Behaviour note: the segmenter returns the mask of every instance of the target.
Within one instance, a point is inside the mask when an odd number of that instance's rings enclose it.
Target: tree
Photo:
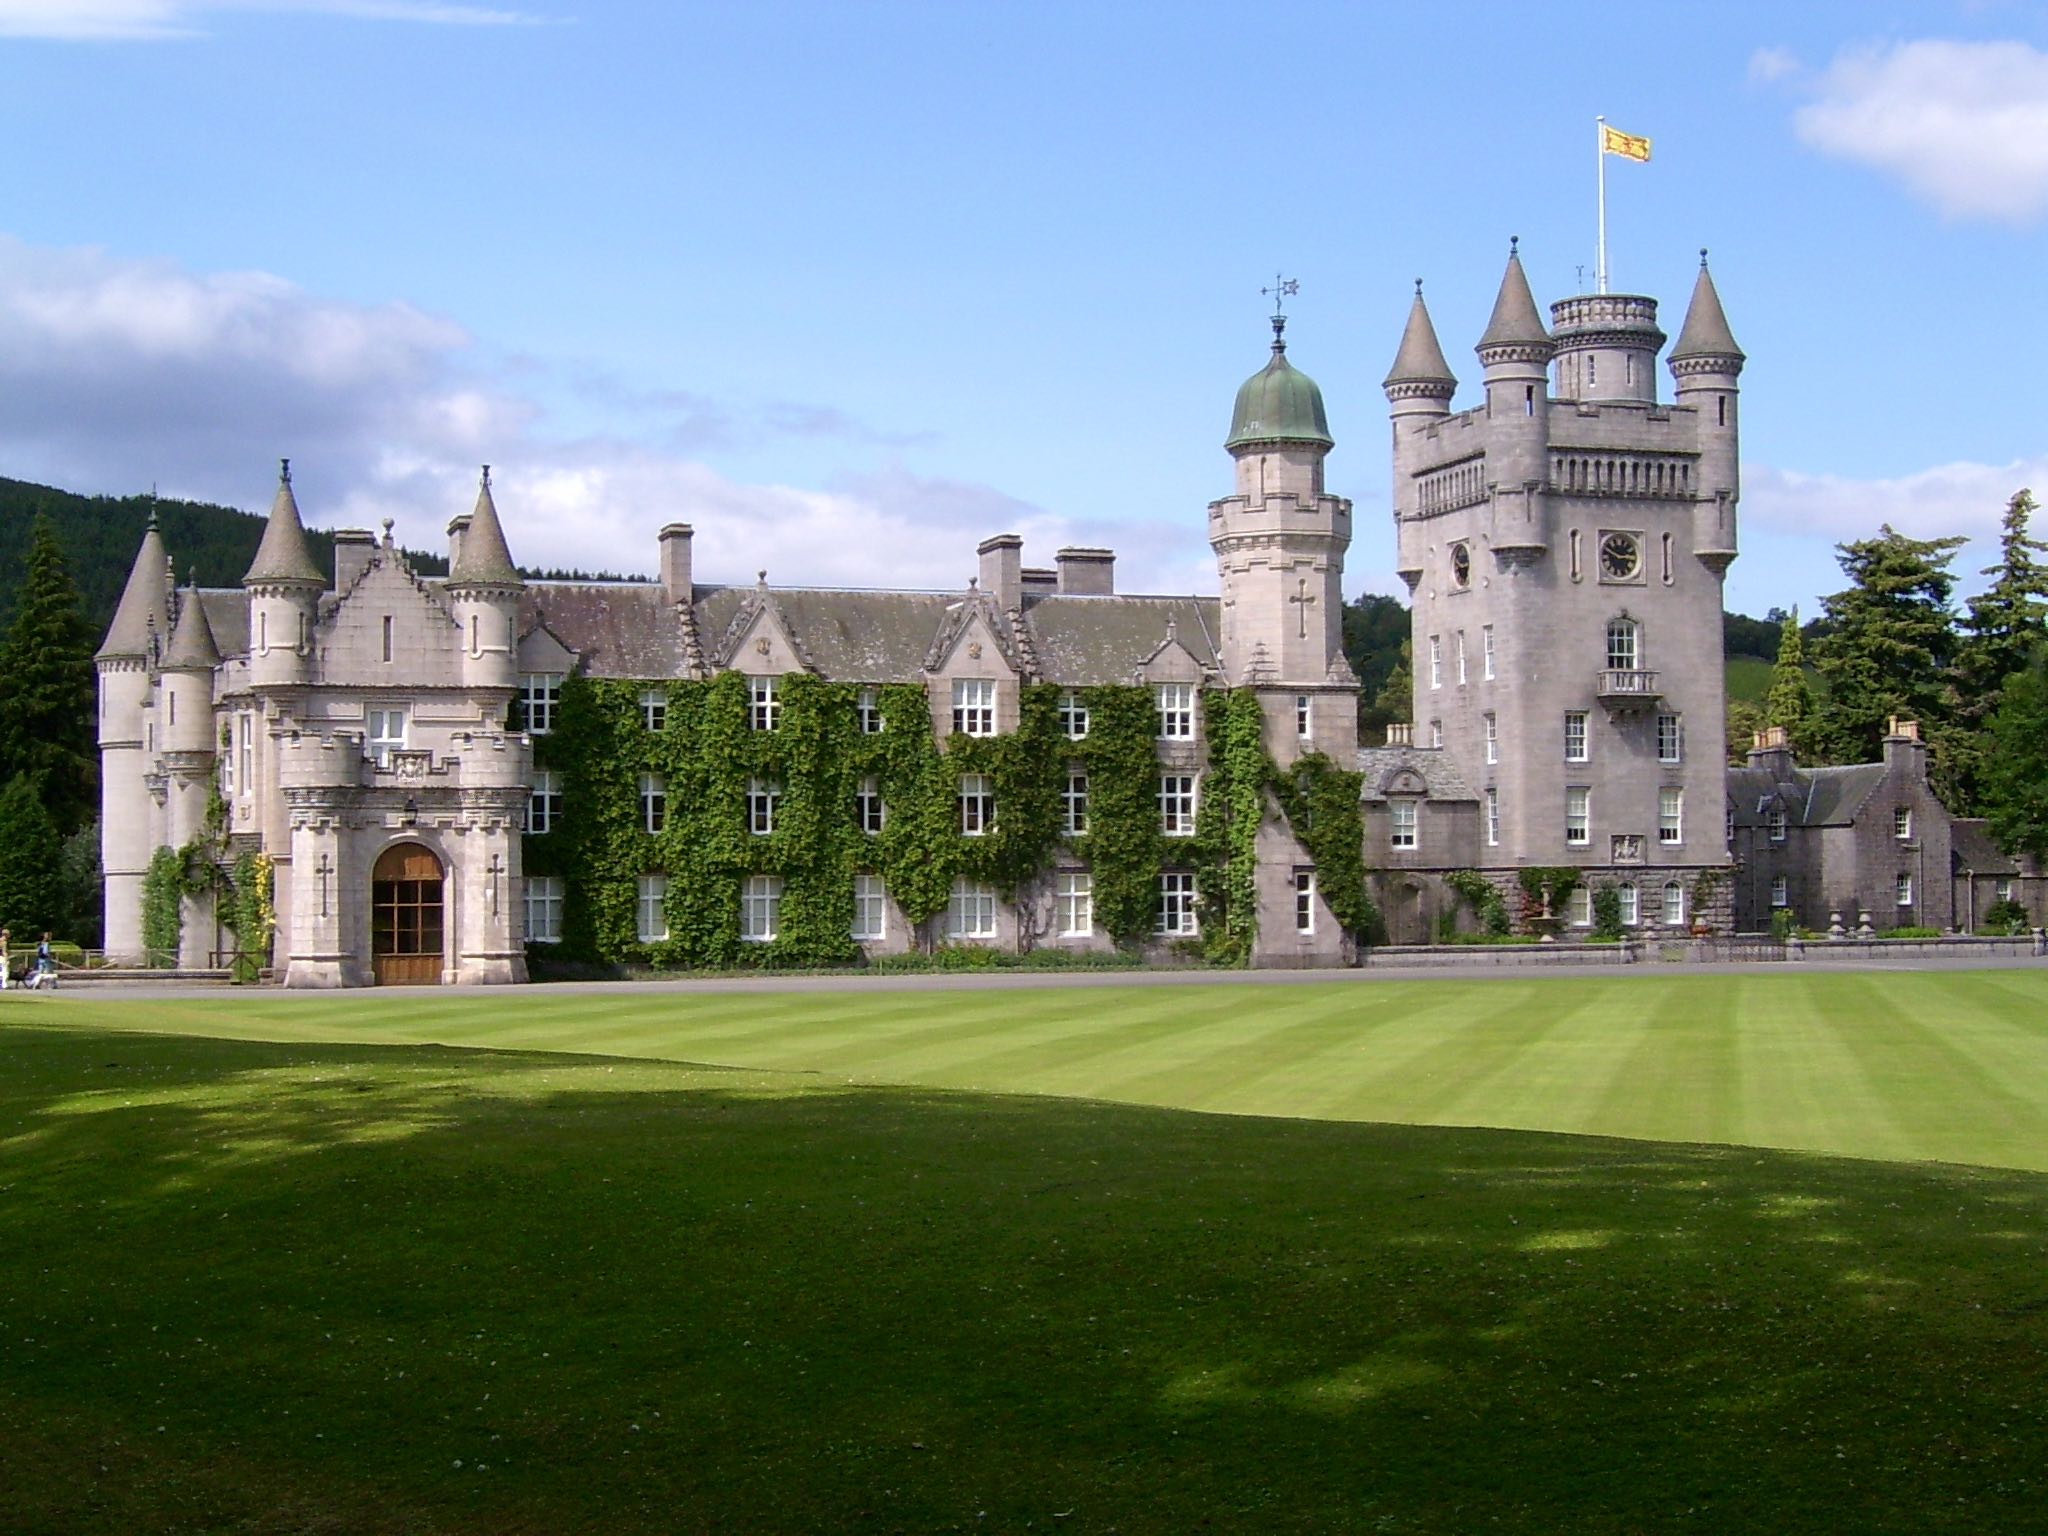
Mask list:
[[[50,524],[39,516],[33,529],[27,571],[13,620],[0,647],[0,774],[29,777],[37,783],[60,833],[73,832],[90,820],[97,801],[98,760],[94,735],[95,683],[91,640],[80,613],[79,598]]]
[[[1876,759],[1889,717],[1917,719],[1939,762],[1951,722],[1949,672],[1957,646],[1950,601],[1955,581],[1947,566],[1966,539],[1954,536],[1921,541],[1899,533],[1886,524],[1878,537],[1838,545],[1838,560],[1852,585],[1822,601],[1828,631],[1815,647],[1815,661],[1828,690],[1816,714],[1813,744],[1820,756],[1837,763]]]
[[[1996,841],[2009,854],[2029,853],[2037,857],[2048,856],[2048,644],[2035,650],[2026,668],[2007,679],[2000,703],[1988,718],[1979,781],[1981,805]]]
[[[1382,723],[1413,723],[1412,642],[1404,640],[1400,647],[1397,661],[1373,702],[1373,710]]]
[[[1956,723],[1948,766],[1949,808],[1962,814],[1977,814],[1982,794],[1984,727],[2001,700],[2006,680],[2026,667],[2030,655],[2048,636],[2048,572],[2037,559],[2048,547],[2029,537],[2029,519],[2036,506],[2029,490],[2022,489],[2011,498],[2003,518],[1999,562],[1980,573],[1993,579],[1984,592],[1968,601],[1952,677],[1953,712]]]
[[[0,925],[10,929],[17,943],[35,938],[46,929],[55,929],[60,925],[59,837],[33,779],[17,775],[0,788]]]
[[[1755,736],[1767,723],[1765,713],[1759,706],[1746,700],[1730,699],[1726,707],[1726,743],[1727,759],[1731,766],[1742,766],[1745,762]]]
[[[1343,607],[1343,640],[1346,657],[1361,683],[1358,712],[1360,740],[1372,739],[1382,733],[1388,718],[1377,703],[1388,678],[1396,669],[1412,623],[1408,609],[1396,599],[1368,592]]]
[[[1763,723],[1783,728],[1797,757],[1810,758],[1817,705],[1806,671],[1804,644],[1796,609],[1783,616],[1776,651],[1776,658],[1763,706]]]

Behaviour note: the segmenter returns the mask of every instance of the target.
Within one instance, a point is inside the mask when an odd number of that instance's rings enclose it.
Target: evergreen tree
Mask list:
[[[1822,601],[1828,631],[1815,647],[1815,661],[1828,690],[1817,711],[1812,743],[1819,755],[1833,762],[1871,761],[1878,756],[1888,717],[1917,719],[1939,762],[1951,732],[1949,673],[1957,646],[1950,601],[1955,579],[1947,566],[1966,540],[1955,536],[1921,541],[1896,532],[1887,523],[1876,538],[1838,545],[1838,560],[1852,585]]]
[[[1782,617],[1775,661],[1763,707],[1764,724],[1784,728],[1795,753],[1802,760],[1810,757],[1817,704],[1806,672],[1804,641],[1795,609]]]
[[[104,881],[101,860],[99,823],[94,820],[62,839],[57,868],[57,893],[60,910],[55,927],[85,948],[100,948],[103,937]]]
[[[2006,680],[2001,701],[1987,721],[1979,783],[1981,805],[1995,838],[2007,853],[2048,857],[2048,645],[2037,649],[2026,667]]]
[[[1750,701],[1730,698],[1726,707],[1726,756],[1731,767],[1745,764],[1756,734],[1762,730],[1767,722],[1764,710]]]
[[[95,682],[91,640],[81,616],[78,595],[49,522],[38,516],[33,529],[26,575],[13,620],[0,647],[0,773],[37,779],[59,832],[70,833],[90,820],[97,801],[98,762],[94,729]]]
[[[1373,711],[1383,723],[1413,723],[1412,641],[1404,640],[1400,646],[1398,659],[1373,703]]]
[[[16,944],[31,943],[46,929],[58,929],[62,920],[59,884],[59,837],[32,777],[17,774],[0,789],[0,925],[11,929]]]
[[[2037,504],[2024,488],[2010,500],[2003,519],[1999,561],[1981,573],[1993,579],[1985,592],[1968,601],[1953,677],[1955,727],[1948,766],[1948,804],[1960,814],[1976,814],[1981,800],[1985,725],[1999,705],[2007,678],[2024,669],[2032,653],[2048,635],[2048,571],[2037,559],[2048,547],[2029,537],[2029,519]]]

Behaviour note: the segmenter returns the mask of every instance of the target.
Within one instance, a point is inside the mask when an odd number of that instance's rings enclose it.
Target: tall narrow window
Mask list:
[[[1491,680],[1496,677],[1496,653],[1494,627],[1489,624],[1482,627],[1482,674],[1484,679]]]
[[[1568,787],[1566,791],[1565,818],[1565,841],[1568,846],[1588,846],[1590,842],[1590,787]]]
[[[1787,839],[1789,820],[1788,812],[1784,808],[1773,806],[1767,813],[1766,821],[1769,840],[1773,842],[1782,842]]]
[[[1443,672],[1441,638],[1433,634],[1428,640],[1429,686],[1433,689],[1441,689]]]
[[[1588,714],[1583,711],[1567,711],[1564,716],[1564,760],[1568,762],[1585,762],[1589,759]]]
[[[650,732],[662,732],[666,727],[668,701],[666,692],[658,689],[642,690],[638,698],[644,729]]]
[[[1583,885],[1574,888],[1567,901],[1566,908],[1567,921],[1572,927],[1591,927],[1593,919],[1591,890]]]
[[[773,835],[782,791],[779,780],[765,777],[749,778],[747,789],[747,806],[748,828],[751,835],[762,836]]]
[[[238,718],[238,747],[240,762],[239,784],[241,794],[246,796],[252,793],[254,788],[253,767],[253,714],[243,711]]]
[[[953,733],[973,737],[988,737],[996,734],[996,682],[984,679],[955,679],[953,685]]]
[[[1071,837],[1086,835],[1089,829],[1089,776],[1085,769],[1078,767],[1069,767],[1061,795],[1064,834]]]
[[[1194,738],[1194,685],[1185,683],[1161,684],[1157,689],[1157,704],[1159,720],[1158,734],[1161,739],[1176,740],[1189,740]]]
[[[1579,530],[1573,529],[1568,534],[1569,568],[1570,579],[1576,582],[1582,579],[1582,561],[1581,534]]]
[[[561,923],[565,881],[561,877],[529,876],[524,883],[525,937],[529,943],[559,943],[561,939]]]
[[[1672,881],[1665,884],[1662,891],[1662,922],[1669,927],[1682,927],[1685,922],[1685,890],[1680,882]]]
[[[870,872],[855,875],[854,914],[851,936],[856,941],[871,942],[887,939],[887,903],[885,885],[881,876]]]
[[[1312,695],[1300,694],[1296,696],[1296,726],[1298,739],[1305,741],[1311,740],[1313,736],[1312,713]]]
[[[1161,834],[1170,837],[1191,836],[1195,830],[1196,798],[1195,776],[1191,774],[1167,774],[1161,776],[1158,793]]]
[[[1464,685],[1468,682],[1467,671],[1466,632],[1460,629],[1454,637],[1454,644],[1456,671],[1456,678],[1459,685]]]
[[[1092,874],[1085,871],[1059,873],[1056,880],[1056,926],[1059,937],[1091,937],[1094,931],[1092,901]]]
[[[1079,693],[1074,690],[1066,690],[1060,695],[1058,716],[1061,731],[1068,740],[1077,741],[1085,739],[1089,735],[1090,723],[1089,709]]]
[[[1489,765],[1499,763],[1499,746],[1497,716],[1492,712],[1486,712],[1482,717],[1483,724],[1484,760]]]
[[[1390,826],[1389,846],[1394,849],[1415,850],[1419,843],[1419,815],[1418,802],[1411,799],[1396,799],[1389,802]]]
[[[1770,889],[1770,904],[1775,908],[1783,908],[1789,906],[1789,884],[1788,877],[1781,875],[1772,878]]]
[[[1620,922],[1627,927],[1639,926],[1640,921],[1639,889],[1632,883],[1625,882],[1617,888],[1620,904]]]
[[[1635,671],[1638,667],[1640,655],[1639,627],[1632,619],[1618,618],[1609,621],[1606,627],[1607,666],[1609,670]]]
[[[1674,542],[1672,533],[1667,532],[1661,535],[1662,567],[1662,580],[1667,586],[1675,581],[1674,564]]]
[[[640,775],[639,782],[643,829],[650,834],[658,834],[664,830],[666,822],[666,799],[665,780],[662,775],[648,773]]]
[[[1498,846],[1500,839],[1500,821],[1499,792],[1497,788],[1490,787],[1485,790],[1485,822],[1486,840],[1489,847]]]
[[[1659,762],[1674,763],[1682,760],[1682,723],[1679,714],[1661,713],[1657,716],[1656,725],[1657,749]]]
[[[1680,788],[1666,787],[1659,790],[1659,843],[1667,845],[1676,845],[1683,842],[1682,809],[1684,792]]]
[[[394,619],[390,614],[382,617],[382,660],[387,663],[394,660]]]
[[[1313,934],[1315,930],[1316,878],[1313,870],[1297,870],[1294,875],[1295,919],[1297,933],[1304,936]]]
[[[556,829],[562,817],[563,796],[559,774],[552,770],[536,770],[532,778],[528,808],[527,831],[536,835],[544,835]]]
[[[1429,726],[1429,746],[1433,749],[1441,749],[1444,744],[1444,733],[1441,719],[1433,719]]]
[[[778,875],[751,875],[745,879],[742,889],[741,937],[744,942],[759,943],[773,942],[778,936],[780,911],[784,882]]]
[[[858,726],[861,734],[881,734],[884,724],[877,688],[861,688],[857,694],[856,708]]]
[[[993,830],[995,815],[995,801],[991,777],[979,774],[965,774],[959,780],[958,801],[960,832],[966,836],[982,836]]]
[[[997,894],[992,884],[957,876],[953,884],[947,910],[946,937],[950,940],[985,940],[997,937]]]
[[[637,914],[636,932],[639,943],[649,944],[668,940],[669,932],[666,908],[667,876],[662,874],[645,874],[637,878]]]
[[[874,835],[883,831],[885,825],[886,809],[879,787],[879,779],[875,776],[865,776],[859,782],[856,798],[857,823],[863,834]]]
[[[1901,873],[1896,878],[1896,904],[1901,907],[1911,907],[1914,902],[1914,893],[1913,876],[1908,873]]]
[[[1197,918],[1195,876],[1188,872],[1168,872],[1160,876],[1160,898],[1155,932],[1161,936],[1191,936],[1197,932]]]
[[[1893,825],[1895,838],[1902,841],[1910,841],[1913,836],[1913,821],[1911,808],[1899,805],[1893,809]]]
[[[778,678],[771,676],[749,676],[748,683],[750,712],[749,717],[750,729],[769,733],[778,729],[780,708]]]

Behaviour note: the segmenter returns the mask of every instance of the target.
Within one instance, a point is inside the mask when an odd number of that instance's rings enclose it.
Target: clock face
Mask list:
[[[1637,575],[1641,565],[1641,551],[1634,535],[1616,532],[1607,534],[1603,537],[1600,548],[1601,569],[1604,575],[1611,580],[1629,580]]]
[[[1451,565],[1453,584],[1460,589],[1470,585],[1471,560],[1469,546],[1460,542],[1451,547]]]

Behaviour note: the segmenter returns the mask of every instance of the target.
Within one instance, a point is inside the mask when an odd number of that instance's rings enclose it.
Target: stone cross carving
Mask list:
[[[1307,591],[1307,583],[1305,578],[1298,578],[1298,588],[1297,593],[1286,598],[1289,603],[1297,606],[1299,624],[1298,635],[1305,640],[1308,634],[1307,624],[1309,607],[1315,604],[1317,599]]]
[[[330,915],[329,900],[329,878],[331,867],[329,856],[324,852],[320,856],[317,867],[321,903],[320,910],[322,918]]]

